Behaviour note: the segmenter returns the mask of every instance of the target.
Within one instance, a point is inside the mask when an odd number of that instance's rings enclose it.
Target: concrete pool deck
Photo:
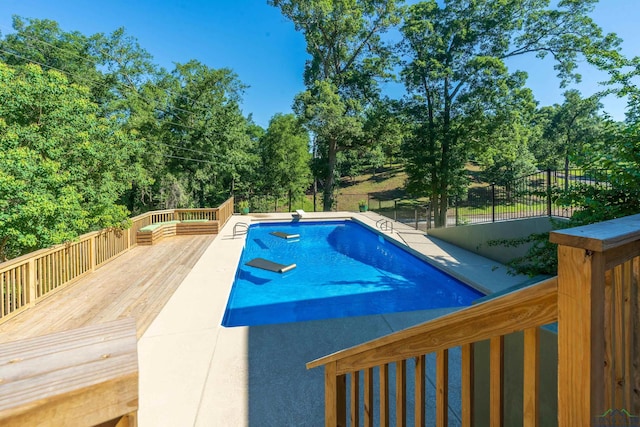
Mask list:
[[[139,426],[324,426],[324,378],[322,369],[306,370],[305,363],[325,355],[425,321],[451,311],[444,309],[261,326],[225,328],[220,325],[246,236],[233,236],[235,224],[255,220],[291,220],[290,213],[253,216],[233,216],[201,257],[138,343],[140,374],[140,397]],[[428,236],[396,221],[393,233],[383,233],[388,237],[404,243],[450,273],[489,293],[496,292],[529,280],[527,276],[510,276],[500,264]],[[374,213],[310,213],[302,219],[354,218],[375,229],[375,221],[382,218]],[[450,400],[450,424],[455,425],[458,418],[459,399],[452,396]],[[452,369],[450,390],[455,396],[459,373]]]

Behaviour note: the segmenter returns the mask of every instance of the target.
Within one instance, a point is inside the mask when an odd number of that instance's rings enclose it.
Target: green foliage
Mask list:
[[[120,129],[116,120],[97,117],[99,107],[90,101],[88,89],[68,82],[65,76],[55,71],[44,72],[39,66],[27,65],[19,69],[13,69],[0,62],[0,99],[9,100],[0,104],[0,194],[8,195],[0,201],[2,208],[0,224],[0,258],[12,257],[40,247],[62,242],[89,230],[122,225],[128,213],[123,207],[115,205],[118,197],[130,185],[131,175],[129,165],[139,150],[139,145]]]
[[[324,194],[323,200],[324,210],[330,210],[334,204],[334,191],[339,174],[338,163],[338,152],[352,150],[358,140],[362,143],[363,114],[379,95],[377,80],[391,77],[392,50],[381,41],[380,34],[400,22],[400,11],[395,0],[313,0],[309,1],[293,0],[269,0],[269,3],[279,8],[283,14],[293,22],[297,30],[303,33],[307,44],[307,50],[311,57],[305,68],[304,79],[308,90],[297,96],[295,112],[307,121],[307,128],[315,135],[316,171],[321,171],[324,178],[323,186]]]
[[[284,115],[278,114],[271,119],[268,128],[259,140],[261,157],[265,192],[277,196],[290,195],[294,198],[298,198],[304,195],[305,191],[311,185],[311,178],[309,144],[309,136],[297,118],[291,114]]]
[[[538,120],[541,124],[542,132],[539,138],[532,146],[532,150],[537,159],[539,167],[545,169],[552,169],[569,168],[572,159],[588,158],[596,141],[601,140],[605,119],[599,115],[599,111],[602,107],[596,95],[582,99],[578,90],[571,90],[564,93],[565,100],[562,105],[557,105],[541,108]]]
[[[504,62],[506,58],[526,54],[542,57],[552,53],[562,84],[577,79],[576,64],[581,57],[602,69],[611,70],[618,66],[622,59],[617,50],[620,41],[613,35],[604,35],[588,16],[595,1],[559,1],[557,9],[548,9],[548,0],[478,1],[451,0],[443,3],[431,0],[410,5],[402,30],[404,36],[403,51],[407,59],[402,74],[411,97],[407,107],[407,116],[412,124],[412,135],[405,144],[409,191],[417,195],[430,195],[437,226],[445,223],[448,198],[464,184],[464,165],[472,152],[492,145],[492,140],[509,135],[503,131],[516,122],[520,128],[525,121],[509,112],[530,109],[531,98],[524,86],[526,75],[521,72],[510,73]],[[520,136],[512,143],[524,144],[527,139]]]
[[[330,210],[335,202],[333,194],[337,179],[338,152],[352,147],[357,144],[362,135],[362,121],[360,116],[350,113],[354,106],[345,102],[338,92],[338,88],[327,81],[316,81],[312,88],[296,96],[294,104],[294,110],[304,121],[307,128],[315,135],[316,154],[326,160],[323,200],[324,210]]]
[[[161,83],[169,89],[168,102],[170,106],[158,120],[160,124],[158,132],[159,139],[170,142],[159,144],[155,141],[149,141],[149,149],[159,150],[164,159],[164,164],[156,171],[155,184],[149,191],[155,194],[175,194],[180,196],[161,200],[166,208],[184,206],[181,201],[186,199],[186,206],[204,207],[217,205],[235,191],[242,191],[250,184],[242,179],[251,176],[258,163],[255,138],[250,138],[255,129],[241,113],[239,104],[244,86],[230,69],[213,69],[194,60],[184,64],[176,64],[176,70]],[[165,184],[170,184],[170,188],[164,188]]]

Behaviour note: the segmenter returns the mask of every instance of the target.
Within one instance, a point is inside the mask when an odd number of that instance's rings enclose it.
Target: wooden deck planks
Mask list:
[[[76,283],[45,299],[32,308],[18,315],[0,326],[0,342],[6,342],[80,327],[133,316],[136,320],[138,338],[143,334],[201,256],[215,238],[214,234],[200,236],[178,236],[165,239],[153,246],[140,246],[136,247],[81,279]]]

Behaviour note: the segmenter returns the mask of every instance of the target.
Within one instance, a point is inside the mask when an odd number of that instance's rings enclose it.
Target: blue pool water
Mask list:
[[[223,320],[223,326],[233,326],[270,324],[448,307],[466,306],[483,294],[471,288],[353,221],[328,221],[322,222],[260,223],[250,227]],[[296,264],[297,268],[285,273],[276,273],[244,265],[253,258],[263,258],[282,264]],[[301,235],[296,239],[285,239],[271,235],[275,231]]]

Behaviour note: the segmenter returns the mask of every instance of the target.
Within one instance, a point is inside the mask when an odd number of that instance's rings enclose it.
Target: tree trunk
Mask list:
[[[332,210],[334,202],[335,173],[337,162],[337,141],[333,140],[329,142],[328,153],[328,167],[327,174],[324,185],[323,200],[323,210],[327,212]]]

